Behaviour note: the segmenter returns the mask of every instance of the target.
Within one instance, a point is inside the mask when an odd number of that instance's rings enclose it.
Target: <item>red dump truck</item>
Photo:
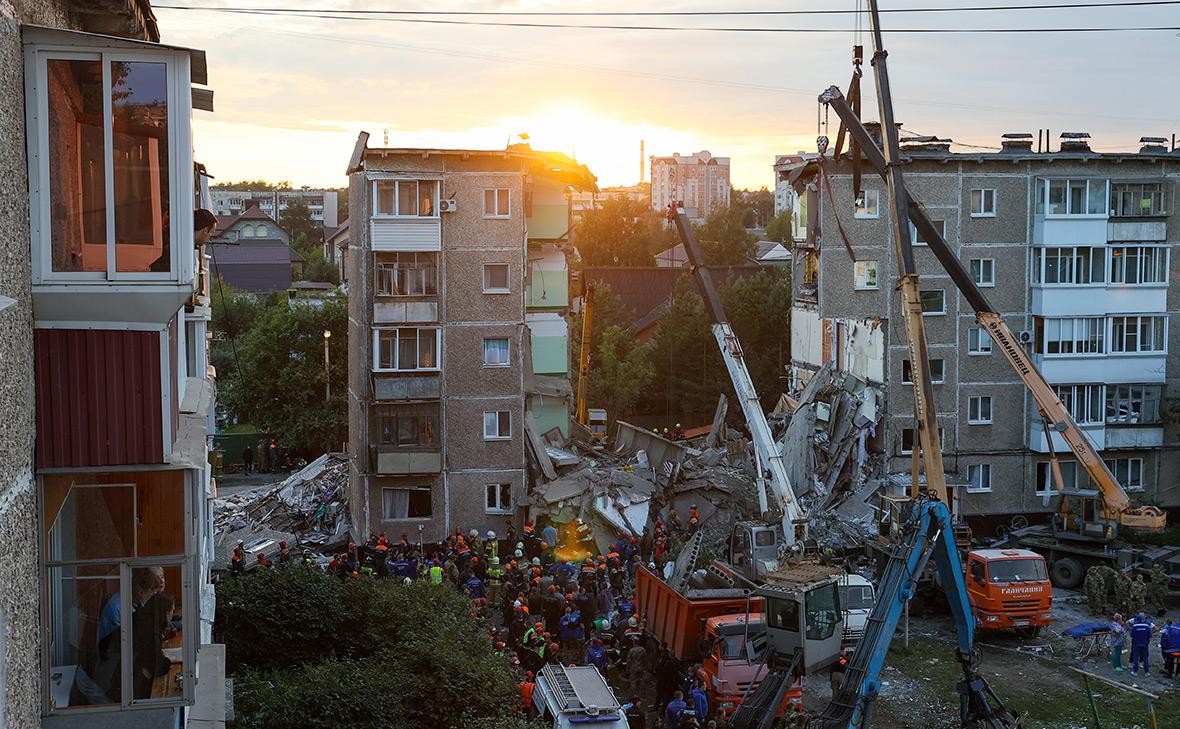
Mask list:
[[[686,589],[682,594],[647,569],[639,567],[636,580],[636,609],[649,635],[667,647],[681,661],[701,663],[711,704],[718,706],[726,715],[732,713],[755,677],[764,674],[762,658],[751,660],[752,651],[747,651],[746,642],[765,631],[762,599],[751,596],[748,600],[744,591],[736,589]]]

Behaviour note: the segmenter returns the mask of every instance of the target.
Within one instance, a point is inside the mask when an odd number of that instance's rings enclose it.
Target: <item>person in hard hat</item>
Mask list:
[[[681,424],[682,423],[676,422],[673,431],[673,436],[675,440],[680,441],[685,440],[686,436]]]
[[[271,569],[271,564],[267,558],[265,552],[259,551],[256,556],[256,566],[260,569]]]
[[[290,565],[291,561],[290,551],[285,540],[280,540],[279,544],[278,563],[278,567],[286,567]]]
[[[244,575],[245,569],[241,555],[235,550],[230,559],[229,570],[231,576],[235,577]]]
[[[688,524],[689,533],[695,533],[700,524],[700,515],[696,504],[692,504],[690,508]]]
[[[841,649],[837,661],[832,667],[829,675],[831,691],[833,696],[837,694],[842,684],[845,673],[847,669],[847,658],[845,649]]]

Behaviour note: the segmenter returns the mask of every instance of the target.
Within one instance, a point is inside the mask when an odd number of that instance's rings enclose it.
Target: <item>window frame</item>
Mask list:
[[[1164,399],[1164,385],[1157,383],[1120,383],[1106,385],[1101,411],[1103,423],[1108,427],[1133,427],[1140,426],[1157,427],[1163,424],[1161,410]],[[1127,414],[1122,421],[1117,415],[1112,415],[1112,410],[1125,404]],[[1137,413],[1138,419],[1131,421],[1131,412]],[[1132,407],[1136,403],[1140,404],[1137,411]]]
[[[970,210],[969,217],[974,218],[992,218],[996,217],[997,201],[997,192],[996,188],[972,188],[969,193],[970,199]],[[980,193],[979,198],[980,205],[977,212],[975,202],[975,192]],[[987,193],[990,193],[990,211],[984,203],[988,196]]]
[[[1084,218],[1099,219],[1108,217],[1110,201],[1110,180],[1106,178],[1078,177],[1042,177],[1037,180],[1037,213],[1047,219],[1055,219],[1068,218],[1073,219]],[[1051,212],[1051,193],[1054,183],[1064,183],[1064,199],[1062,203],[1065,212]],[[1103,202],[1103,209],[1101,213],[1090,211],[1089,197],[1093,183],[1100,183],[1104,187],[1099,196]],[[1073,212],[1072,207],[1072,190],[1075,183],[1085,183],[1086,199],[1081,203],[1082,212]]]
[[[880,189],[862,189],[862,193],[864,202],[864,206],[857,206],[854,198],[854,219],[861,219],[868,220],[880,218]],[[870,213],[869,198],[870,192],[874,198],[874,203],[871,207],[872,212]]]
[[[1103,462],[1119,484],[1127,491],[1141,492],[1145,490],[1145,458],[1137,456],[1116,456],[1111,458],[1103,458]],[[1126,479],[1120,478],[1119,471],[1120,462],[1126,462]],[[1132,468],[1137,465],[1138,477],[1137,481],[1132,479]]]
[[[988,493],[992,491],[991,474],[991,463],[981,463],[979,464],[969,464],[967,474],[968,484],[966,488],[967,493]],[[978,485],[977,483],[976,474],[980,476]],[[982,477],[986,474],[986,478]]]
[[[1101,357],[1106,355],[1110,349],[1109,322],[1108,317],[1096,316],[1085,316],[1081,317],[1040,317],[1037,343],[1040,349],[1037,353],[1046,358],[1087,357]],[[1069,322],[1070,335],[1069,339],[1053,338],[1059,351],[1049,352],[1050,336],[1050,324],[1054,325],[1063,332],[1065,327],[1065,322]],[[1098,347],[1095,351],[1089,346],[1095,343],[1089,330],[1096,332],[1099,340]],[[1080,351],[1079,343],[1085,343],[1087,351]],[[1066,343],[1069,347],[1068,351],[1062,351]]]
[[[512,496],[512,483],[488,483],[484,485],[485,491],[485,497],[484,514],[511,515],[514,511],[514,506]],[[488,490],[493,488],[496,490],[496,503],[499,504],[503,502],[505,495],[508,504],[507,508],[498,507],[492,508],[489,497],[493,494]]]
[[[991,335],[981,327],[968,327],[968,356],[989,356],[993,353]],[[976,344],[973,348],[971,340],[973,334],[977,339]]]
[[[1108,210],[1110,218],[1118,218],[1163,217],[1168,215],[1167,204],[1167,191],[1164,182],[1145,182],[1121,181],[1112,179],[1109,183],[1110,204]],[[1141,205],[1134,213],[1127,213],[1122,205],[1125,196],[1133,194],[1132,188],[1138,188],[1140,203],[1144,198],[1144,194],[1149,194],[1153,203],[1149,212],[1144,213]],[[1158,207],[1154,202],[1158,198]],[[1149,187],[1157,189],[1148,191]]]
[[[916,435],[916,428],[902,428],[898,445],[900,455],[912,455],[913,451],[913,442]],[[938,426],[940,444],[945,452],[945,426]],[[911,448],[907,450],[905,447],[906,433],[910,433]]]
[[[382,521],[405,521],[424,522],[434,520],[433,505],[433,488],[429,486],[381,486]],[[386,516],[385,501],[385,491],[426,492],[429,496],[429,500],[431,508],[429,515],[423,516],[409,516],[408,505],[407,501],[407,516],[403,517],[391,516]]]
[[[442,178],[436,177],[422,177],[393,176],[375,178],[371,180],[370,192],[371,196],[371,217],[375,219],[402,220],[437,220],[441,217],[439,208],[441,197]],[[400,214],[400,183],[413,182],[415,186],[415,209],[420,210],[420,187],[423,182],[434,182],[434,193],[432,201],[433,215],[422,215],[417,212],[413,214]],[[380,212],[380,195],[379,191],[382,184],[389,184],[393,186],[393,212]]]
[[[1089,383],[1080,384],[1055,384],[1051,386],[1055,394],[1069,412],[1070,416],[1078,426],[1100,426],[1104,422],[1106,397],[1101,384]],[[1098,416],[1097,420],[1091,418],[1090,414],[1096,411]]]
[[[1126,242],[1112,243],[1106,245],[1107,265],[1107,282],[1110,287],[1165,287],[1169,285],[1170,259],[1170,247],[1166,244],[1132,243]],[[1134,255],[1134,275],[1139,280],[1128,282],[1127,275],[1131,268],[1127,263]],[[1157,273],[1162,273],[1162,280],[1144,281],[1144,277],[1150,267],[1153,279]],[[1116,263],[1122,263],[1120,273],[1121,280],[1116,280]],[[1144,253],[1151,251],[1154,265],[1149,264]]]
[[[929,289],[919,290],[919,299],[923,306],[922,313],[923,317],[932,316],[945,316],[947,313],[947,301],[946,290],[941,288]],[[922,300],[923,295],[929,294],[938,293],[941,299],[941,306],[939,310],[926,311],[925,304]]]
[[[945,358],[930,358],[931,380],[931,385],[945,384]],[[912,365],[908,359],[903,359],[902,364],[902,384],[907,385],[913,385],[912,372]],[[939,374],[935,376],[935,363],[939,363]]]
[[[854,263],[854,290],[879,290],[880,286],[879,265],[879,261],[873,260],[859,260]],[[872,267],[871,283],[868,271],[870,263]]]
[[[995,287],[995,258],[973,258],[969,260],[969,272],[976,286],[983,288],[991,288]],[[978,273],[973,269],[973,265],[978,262],[979,266]],[[985,269],[989,275],[986,277],[983,276]]]
[[[372,350],[372,371],[379,373],[439,372],[441,368],[442,330],[441,326],[373,326]],[[393,367],[387,368],[380,366],[381,352],[381,346],[380,337],[382,332],[394,332],[393,362],[396,364],[399,360],[400,336],[396,333],[402,330],[413,330],[418,333],[415,338],[415,343],[418,350],[417,360],[420,361],[421,348],[420,343],[420,331],[425,330],[435,331],[434,366],[426,368],[422,367],[406,368]]]
[[[929,242],[921,239],[921,234],[917,227],[911,222],[909,223],[912,243],[913,247],[929,247]],[[931,223],[937,228],[940,236],[946,241],[946,219],[931,219]]]
[[[483,362],[482,367],[487,369],[506,368],[511,367],[511,338],[506,336],[504,337],[484,337],[482,341],[483,343]],[[500,342],[504,342],[504,360],[501,362],[488,362],[488,344],[491,342]]]
[[[1169,314],[1120,314],[1107,317],[1108,330],[1108,351],[1110,355],[1125,356],[1155,356],[1166,355],[1168,351],[1168,334]],[[1142,330],[1145,320],[1150,321],[1152,330],[1150,339],[1155,340],[1155,330],[1161,321],[1159,339],[1162,349],[1142,349],[1144,339]],[[1119,320],[1123,320],[1123,334],[1116,340],[1116,330]],[[1132,337],[1132,328],[1136,345],[1135,349],[1126,349],[1127,342]],[[1116,348],[1116,343],[1120,346],[1124,348]],[[1134,324],[1131,328],[1132,319]]]
[[[373,251],[373,290],[375,296],[395,298],[438,298],[438,253],[425,251],[413,252],[395,251],[397,252]],[[411,272],[424,271],[433,271],[432,279],[424,282],[430,285],[424,287],[424,293],[395,293],[391,291],[396,286],[391,286],[387,292],[382,285],[382,276],[386,271],[390,272],[386,277],[395,282],[399,270]],[[382,261],[381,256],[391,256],[395,258],[392,263]],[[401,262],[401,257],[413,257],[410,262],[403,266]],[[427,291],[431,287],[434,291]],[[418,259],[425,256],[424,260]]]
[[[191,234],[193,215],[193,187],[191,133],[191,75],[188,54],[172,48],[128,48],[110,45],[98,36],[91,44],[81,41],[26,42],[24,62],[26,101],[25,105],[30,228],[30,238],[33,244],[32,269],[33,284],[62,282],[159,283],[190,280],[195,264]],[[57,271],[53,270],[52,207],[49,142],[49,60],[99,62],[102,71],[104,184],[106,271]],[[167,89],[168,226],[169,268],[168,272],[140,272],[118,271],[115,234],[114,148],[111,67],[112,62],[164,64]]]
[[[371,407],[372,418],[371,425],[375,444],[380,448],[401,451],[441,451],[441,403],[437,401],[429,402],[374,402]],[[403,419],[414,420],[415,443],[403,443],[396,437],[398,421]],[[384,440],[385,430],[383,421],[387,419],[394,420],[395,441]],[[432,436],[432,441],[428,443],[420,442],[423,423]],[[411,412],[416,410],[433,412]]]
[[[973,395],[968,397],[968,410],[967,421],[968,425],[988,425],[993,423],[993,400],[991,395]],[[986,418],[984,415],[985,404],[986,406]]]
[[[512,440],[512,410],[494,410],[492,411],[483,411],[483,417],[482,424],[484,441],[508,441]],[[489,435],[488,426],[488,415],[496,415],[496,430],[495,434]],[[503,423],[503,416],[507,416],[507,435],[500,435],[500,427]]]
[[[511,294],[511,265],[507,263],[484,263],[482,266],[482,293],[487,294]],[[503,266],[505,270],[505,284],[504,288],[492,287],[489,284],[488,272],[490,268]]]
[[[512,190],[508,187],[498,187],[494,188],[483,188],[482,210],[484,219],[510,219],[512,216]],[[487,205],[489,192],[493,193],[496,203],[496,212],[489,213]],[[507,197],[506,213],[502,214],[498,213],[501,193],[505,193]]]

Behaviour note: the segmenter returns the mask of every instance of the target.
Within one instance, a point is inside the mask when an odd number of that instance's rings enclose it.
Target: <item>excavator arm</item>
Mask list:
[[[711,328],[720,350],[744,416],[750,430],[760,468],[765,468],[770,473],[770,484],[782,514],[782,529],[787,548],[793,547],[802,537],[805,530],[804,515],[791,486],[779,448],[775,442],[744,359],[740,344],[727,319],[715,284],[708,269],[703,264],[703,259],[691,224],[680,202],[669,207],[668,217],[675,225],[688,257],[690,270],[694,277],[712,323]],[[762,510],[767,512],[767,505],[763,498]]]
[[[1050,430],[1060,434],[1103,497],[1105,517],[1131,529],[1160,530],[1166,526],[1166,513],[1154,506],[1133,506],[1128,496],[1077,424],[1050,384],[1044,378],[1000,314],[992,307],[953,251],[921,207],[903,188],[899,192],[905,196],[904,205],[908,218],[974,311],[979,325],[987,332],[1031,393]],[[818,98],[835,111],[871,165],[884,180],[889,168],[882,152],[838,88],[832,86]]]

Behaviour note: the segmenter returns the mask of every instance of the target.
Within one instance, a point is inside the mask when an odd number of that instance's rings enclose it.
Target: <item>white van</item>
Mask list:
[[[536,676],[533,702],[542,719],[554,729],[584,729],[588,727],[599,727],[613,729],[628,729],[629,725],[624,712],[610,687],[595,666],[563,666],[559,664],[546,664]]]
[[[855,646],[864,633],[868,618],[875,604],[875,593],[873,585],[869,580],[858,574],[853,573],[842,575],[839,579],[839,587],[842,607],[845,615],[843,646]]]

